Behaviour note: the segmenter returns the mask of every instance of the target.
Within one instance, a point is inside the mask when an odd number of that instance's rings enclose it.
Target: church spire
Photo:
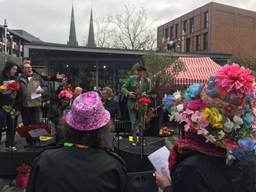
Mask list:
[[[90,22],[89,29],[89,33],[87,47],[92,47],[90,48],[96,47],[96,45],[94,35],[93,19],[93,17],[92,11],[91,9]]]
[[[70,26],[69,41],[68,40],[67,45],[72,46],[78,46],[78,43],[76,37],[75,21],[74,17],[74,13],[73,2],[72,5],[71,20]]]

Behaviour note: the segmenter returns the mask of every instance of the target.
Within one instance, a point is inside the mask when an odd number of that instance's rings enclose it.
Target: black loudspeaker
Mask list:
[[[146,171],[144,172],[133,172],[127,173],[128,177],[128,181],[127,184],[128,188],[128,192],[158,192],[158,187],[156,184],[155,178],[154,171]]]

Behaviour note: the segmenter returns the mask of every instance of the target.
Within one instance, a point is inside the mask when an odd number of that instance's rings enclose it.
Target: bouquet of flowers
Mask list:
[[[32,167],[30,165],[26,165],[24,161],[22,164],[22,166],[21,164],[18,168],[18,173],[16,178],[16,182],[17,186],[18,186],[23,189],[25,189],[27,187],[28,183],[31,170]]]
[[[68,106],[71,102],[73,98],[73,94],[71,85],[68,86],[68,87],[64,89],[58,94],[58,98],[60,99],[63,106]]]
[[[10,114],[12,118],[15,118],[18,114],[19,116],[19,112],[14,108],[16,96],[17,96],[17,91],[19,90],[20,86],[21,85],[17,82],[10,82],[0,86],[0,92],[4,94],[10,94],[11,101],[9,105],[3,105],[3,107],[4,111],[5,111]]]
[[[144,96],[146,97],[139,98],[137,102],[138,102],[138,107],[139,115],[138,122],[139,120],[138,124],[141,125],[142,125],[143,129],[145,128],[145,122],[146,114],[148,107],[148,106],[151,102],[151,101],[148,97]]]
[[[174,121],[185,124],[184,129],[185,132],[193,132],[204,137],[206,142],[210,142],[226,150],[228,163],[235,159],[238,160],[241,164],[245,164],[250,161],[255,159],[256,155],[256,151],[255,100],[255,88],[254,83],[255,79],[250,70],[246,68],[242,67],[237,64],[230,65],[226,65],[218,70],[214,76],[210,78],[207,85],[199,84],[192,84],[184,93],[176,92],[172,95],[166,95],[163,100],[164,105],[170,114],[170,121]]]

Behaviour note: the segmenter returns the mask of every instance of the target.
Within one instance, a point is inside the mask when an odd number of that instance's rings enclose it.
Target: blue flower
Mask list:
[[[246,98],[246,100],[250,102],[251,101],[254,99],[255,99],[253,95],[248,95],[244,98]]]
[[[174,100],[175,102],[175,97],[172,95],[167,95],[166,98],[165,96],[163,101],[165,108],[169,111],[167,112],[171,112],[171,109],[173,105]]]
[[[217,95],[218,91],[218,90],[215,83],[215,77],[211,76],[208,81],[207,94],[211,97],[215,97]]]
[[[197,95],[198,97],[203,87],[203,84],[202,84],[197,83],[190,85],[186,92],[186,95],[189,97],[194,99],[195,97],[196,99]]]
[[[243,105],[243,111],[246,113],[251,112],[251,107],[247,104],[248,105]]]
[[[238,97],[235,93],[231,93],[229,96],[230,99],[233,100],[237,99]]]
[[[242,117],[243,121],[243,126],[241,126],[245,129],[247,129],[251,128],[254,122],[254,116],[252,112],[247,112],[249,113],[245,113]]]
[[[230,154],[236,158],[239,162],[241,165],[245,165],[254,160],[255,160],[255,157],[254,152],[246,151],[248,152],[244,151],[243,151],[238,148],[239,149],[234,149],[230,151],[229,150],[229,154]]]
[[[244,137],[244,138],[238,140],[238,142],[239,146],[240,146],[245,149],[247,150],[245,151],[253,151],[251,152],[255,151],[256,147],[256,143],[252,138],[248,137]]]

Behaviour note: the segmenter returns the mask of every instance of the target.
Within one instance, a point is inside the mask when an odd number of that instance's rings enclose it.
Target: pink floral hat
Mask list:
[[[79,131],[89,131],[98,129],[102,127],[107,124],[110,120],[110,113],[104,107],[100,97],[97,92],[91,91],[80,95],[74,100],[72,106],[70,110],[65,117],[65,122],[73,128]]]

